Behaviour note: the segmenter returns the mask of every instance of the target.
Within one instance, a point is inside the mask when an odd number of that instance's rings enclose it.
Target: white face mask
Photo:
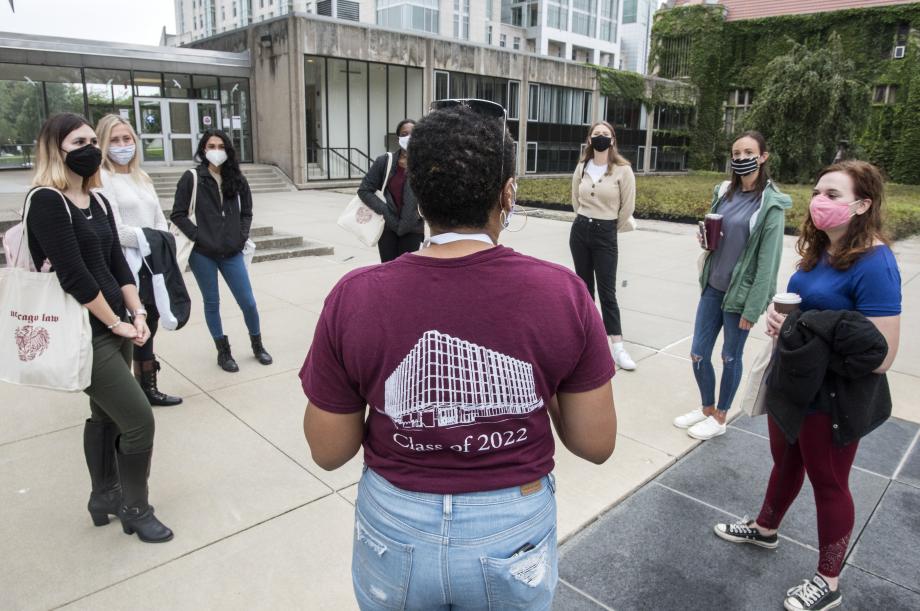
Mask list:
[[[404,150],[407,151],[407,149],[411,136],[412,135],[407,135],[405,136],[400,136],[398,139],[399,146]]]
[[[215,166],[220,167],[227,159],[227,155],[225,151],[220,149],[211,149],[206,152],[206,157],[209,162]]]
[[[136,145],[132,144],[124,147],[109,147],[108,152],[108,157],[114,162],[119,165],[126,165],[134,158],[136,151]]]

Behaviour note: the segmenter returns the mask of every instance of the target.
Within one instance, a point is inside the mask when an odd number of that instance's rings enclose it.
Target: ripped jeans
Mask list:
[[[728,411],[742,379],[742,357],[744,347],[749,331],[740,329],[739,325],[741,318],[740,314],[722,311],[722,304],[725,293],[708,285],[702,294],[697,310],[691,350],[692,369],[699,388],[703,407],[715,405],[719,411]],[[715,372],[711,359],[714,346],[720,330],[724,330],[722,353],[723,365],[718,403],[715,399]]]
[[[541,478],[539,490],[523,495],[520,486],[485,492],[447,495],[413,492],[398,488],[367,467],[358,486],[352,566],[353,587],[361,611],[393,610],[505,609],[550,610],[558,578],[556,530],[555,482],[551,474]]]

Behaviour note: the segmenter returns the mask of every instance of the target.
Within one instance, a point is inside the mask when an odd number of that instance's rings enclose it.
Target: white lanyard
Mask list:
[[[432,236],[431,236],[427,242],[438,245],[442,245],[463,240],[471,240],[483,242],[491,246],[495,245],[491,238],[487,235],[483,233],[471,234],[464,234],[453,232],[449,232]]]

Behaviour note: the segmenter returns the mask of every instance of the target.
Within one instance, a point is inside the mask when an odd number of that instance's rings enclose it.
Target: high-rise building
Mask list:
[[[177,31],[175,43],[180,45],[206,38],[268,19],[293,13],[313,14],[415,33],[435,35],[470,42],[577,61],[616,67],[620,65],[620,23],[623,0],[175,0]],[[634,44],[635,48],[647,48],[647,42],[639,41]],[[656,0],[640,0],[640,4],[658,3]]]
[[[659,0],[622,0],[621,40],[620,42],[621,60],[617,68],[643,74],[647,74],[647,67],[653,16],[659,4]]]

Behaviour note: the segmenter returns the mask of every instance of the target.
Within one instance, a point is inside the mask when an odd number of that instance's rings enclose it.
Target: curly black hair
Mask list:
[[[419,203],[421,213],[431,225],[445,229],[464,227],[485,227],[490,214],[497,205],[502,187],[515,173],[515,154],[514,145],[501,120],[481,115],[464,105],[431,112],[415,125],[408,149],[407,172],[410,185]]]
[[[211,129],[204,132],[199,142],[195,155],[200,164],[209,164],[206,155],[206,146],[209,139],[215,136],[222,139],[227,157],[226,161],[220,166],[221,182],[221,189],[225,197],[234,198],[243,190],[245,179],[240,168],[232,141],[223,131],[216,129]]]

